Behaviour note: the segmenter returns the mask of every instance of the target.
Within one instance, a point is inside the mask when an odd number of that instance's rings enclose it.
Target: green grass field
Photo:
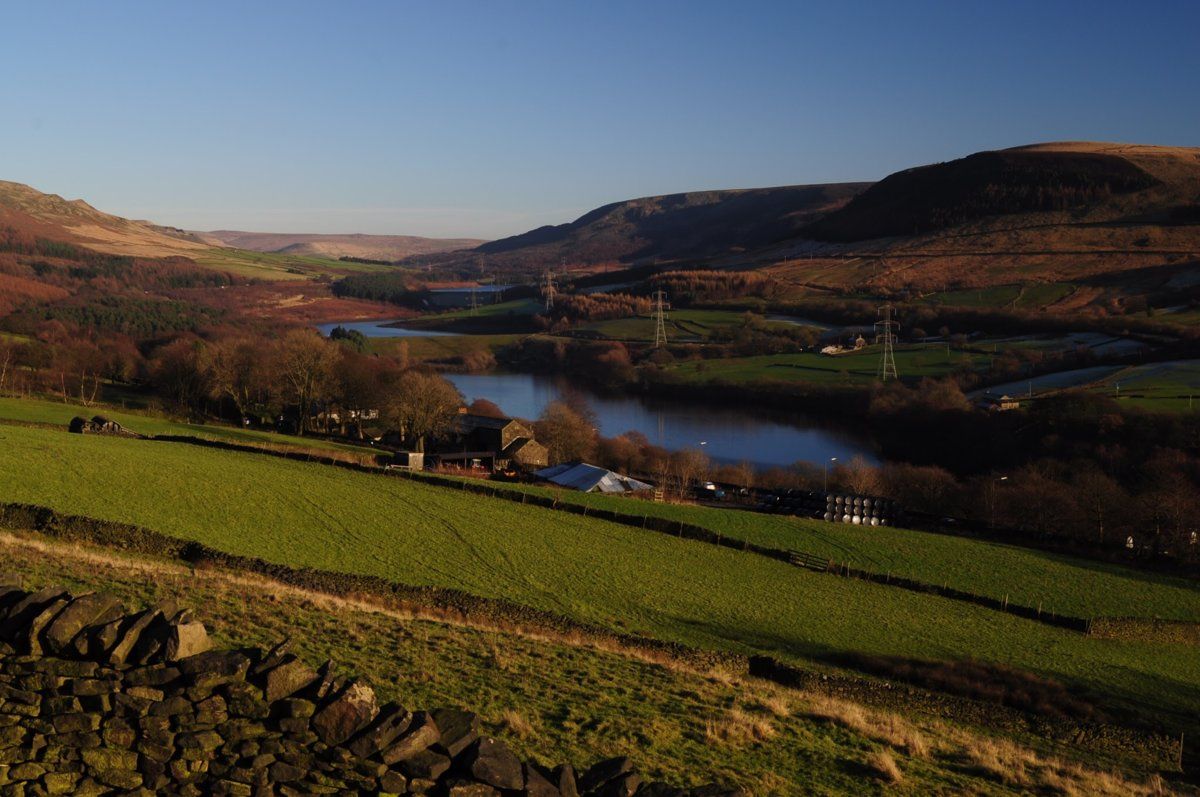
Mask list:
[[[1187,309],[1179,312],[1171,313],[1161,313],[1156,315],[1155,319],[1161,322],[1177,326],[1190,327],[1200,325],[1200,309]]]
[[[1020,295],[1015,302],[1016,307],[1022,309],[1041,309],[1061,300],[1075,291],[1076,286],[1068,283],[1050,282],[1052,283],[1029,283],[1022,286]]]
[[[1129,367],[1110,375],[1090,387],[1092,391],[1118,399],[1124,406],[1135,406],[1141,409],[1164,412],[1194,412],[1200,409],[1200,360],[1177,360]]]
[[[1067,283],[1045,283],[1038,282],[1021,285],[1006,285],[939,292],[925,297],[926,302],[947,306],[986,308],[1014,307],[1021,309],[1040,309],[1060,300],[1075,290],[1075,286]]]
[[[201,424],[170,420],[154,414],[131,412],[103,406],[86,407],[59,401],[22,398],[0,397],[0,420],[24,423],[50,424],[66,428],[72,418],[78,416],[89,418],[99,414],[114,419],[133,432],[150,435],[185,435],[250,445],[264,445],[373,454],[375,450],[365,447],[314,438],[286,435],[265,431],[214,424]]]
[[[810,382],[821,384],[866,384],[876,381],[879,367],[879,346],[869,346],[858,352],[833,356],[810,352],[690,361],[667,367],[667,371],[689,382],[698,383],[717,381],[748,383],[765,381]],[[947,350],[943,343],[900,345],[895,350],[896,365],[901,378],[937,377],[946,375],[960,368],[982,369],[989,364],[990,355],[976,351]]]
[[[543,305],[541,301],[535,298],[525,298],[490,304],[481,304],[473,310],[469,309],[458,310],[422,316],[420,320],[442,321],[511,315],[526,316],[534,315],[543,311]],[[486,301],[486,296],[481,295],[480,301]]]
[[[290,280],[309,279],[322,275],[334,276],[387,269],[391,267],[318,257],[255,251],[221,247],[216,247],[191,257],[197,264],[213,269],[232,273],[242,276],[267,280]]]
[[[134,523],[241,555],[260,557],[285,564],[376,575],[406,583],[455,587],[486,597],[504,598],[611,628],[709,648],[773,654],[799,662],[845,651],[939,659],[971,658],[1005,664],[1068,680],[1123,706],[1138,706],[1180,719],[1200,709],[1200,650],[1193,647],[1091,639],[974,606],[882,586],[816,574],[757,556],[586,518],[416,483],[311,464],[167,443],[75,435],[50,430],[15,426],[0,428],[0,500],[27,502],[94,517]]]
[[[368,338],[368,351],[380,354],[395,354],[404,344],[411,360],[443,360],[462,356],[471,352],[481,350],[494,351],[523,337],[517,334],[466,334],[426,337]]]
[[[674,341],[705,342],[718,329],[742,326],[745,313],[737,311],[690,309],[668,312],[667,328],[668,337]],[[593,322],[583,325],[579,328],[608,338],[617,340],[638,341],[653,340],[655,328],[654,317],[647,315]],[[769,326],[785,328],[794,326],[783,322],[767,322]]]
[[[1200,622],[1200,587],[1187,580],[1010,545],[894,527],[867,527],[739,510],[653,502],[639,499],[528,486],[522,488],[531,493],[553,496],[564,502],[631,514],[665,518],[701,526],[729,538],[785,550],[802,550],[862,569],[952,587],[1029,606],[1042,605],[1045,610],[1081,617],[1119,616],[1152,617]]]

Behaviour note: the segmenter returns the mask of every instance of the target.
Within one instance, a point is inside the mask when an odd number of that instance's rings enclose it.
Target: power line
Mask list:
[[[892,304],[886,304],[879,308],[881,319],[874,324],[877,342],[882,342],[882,347],[880,365],[878,374],[881,381],[886,382],[888,378],[899,379],[894,357],[895,328],[899,325],[892,318],[893,308]]]
[[[654,293],[655,303],[655,339],[654,344],[655,348],[660,348],[666,345],[667,341],[666,324],[666,310],[669,306],[665,301],[665,291],[659,290]]]

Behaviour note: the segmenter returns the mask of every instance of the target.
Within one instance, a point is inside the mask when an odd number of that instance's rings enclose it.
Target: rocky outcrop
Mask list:
[[[281,644],[270,650],[212,650],[205,627],[171,603],[129,612],[114,596],[98,593],[74,595],[58,587],[27,591],[0,577],[0,792],[7,794],[214,794],[239,795],[364,794],[424,794],[448,797],[632,797],[636,795],[710,797],[742,793],[713,786],[689,790],[643,781],[628,758],[603,760],[578,774],[569,764],[552,767],[522,760],[501,741],[485,734],[475,714],[450,707],[416,712],[396,703],[380,704],[368,684],[339,678],[330,662],[314,670]]]
[[[69,432],[83,434],[98,434],[140,438],[142,436],[125,428],[118,422],[101,415],[97,415],[89,420],[81,416],[74,416],[67,427]]]

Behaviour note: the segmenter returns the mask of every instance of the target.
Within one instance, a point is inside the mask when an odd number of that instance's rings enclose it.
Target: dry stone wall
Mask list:
[[[686,790],[643,780],[627,757],[607,759],[578,772],[569,763],[551,767],[523,761],[501,741],[485,735],[475,714],[452,707],[415,712],[395,703],[380,705],[370,686],[338,677],[331,661],[314,668],[280,645],[273,649],[213,650],[204,626],[171,602],[132,612],[105,592],[73,595],[61,588],[24,589],[0,577],[0,794],[164,794],[201,795],[420,794],[448,797],[732,797],[743,792],[712,786]]]

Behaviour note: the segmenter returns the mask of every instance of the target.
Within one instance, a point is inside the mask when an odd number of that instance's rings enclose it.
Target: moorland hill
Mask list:
[[[218,230],[209,232],[195,232],[197,237],[214,245],[256,251],[333,258],[348,258],[390,261],[398,260],[409,256],[472,248],[485,243],[482,239],[460,238],[434,238],[403,235],[276,233]]]

